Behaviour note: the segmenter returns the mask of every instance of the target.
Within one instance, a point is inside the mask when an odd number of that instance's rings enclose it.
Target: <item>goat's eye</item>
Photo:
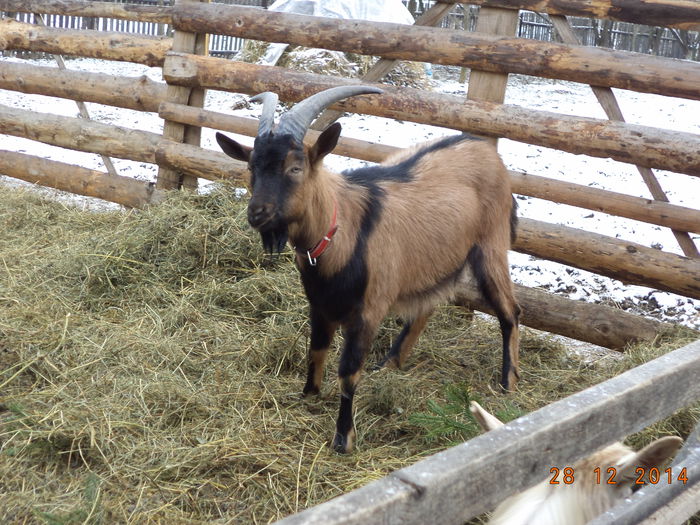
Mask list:
[[[302,171],[303,171],[301,167],[297,166],[293,166],[287,172],[289,175],[293,176],[297,176],[301,175]]]

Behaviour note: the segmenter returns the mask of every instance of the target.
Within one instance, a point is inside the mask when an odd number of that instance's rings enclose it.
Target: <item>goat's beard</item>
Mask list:
[[[288,239],[288,229],[286,223],[279,223],[272,227],[260,232],[264,250],[271,255],[275,253],[281,253],[284,249]]]

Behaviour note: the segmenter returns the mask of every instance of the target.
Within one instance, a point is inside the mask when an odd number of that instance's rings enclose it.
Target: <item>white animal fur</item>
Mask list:
[[[560,468],[555,484],[550,483],[554,474],[540,483],[503,501],[492,514],[489,525],[583,525],[614,506],[632,493],[632,489],[638,476],[637,468],[642,467],[647,474],[652,467],[658,468],[673,456],[682,443],[682,439],[673,435],[658,439],[637,453],[621,443],[615,443],[573,464],[574,481],[568,484],[564,483],[564,466]],[[502,426],[502,422],[482,408],[478,403],[472,401],[470,409],[482,428],[486,431]],[[609,466],[614,468],[616,484],[607,484]],[[600,468],[600,477],[595,472],[595,468]]]

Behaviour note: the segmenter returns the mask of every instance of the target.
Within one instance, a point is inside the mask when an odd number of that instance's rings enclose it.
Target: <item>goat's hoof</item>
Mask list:
[[[320,393],[320,388],[317,386],[310,386],[308,385],[304,387],[304,388],[301,395],[302,398],[306,398],[309,394],[314,395],[319,395]]]
[[[372,368],[374,372],[383,368],[396,369],[400,369],[399,363],[397,358],[393,356],[386,356]]]
[[[352,452],[354,443],[354,437],[355,433],[352,428],[345,436],[337,432],[335,434],[333,442],[333,449],[335,452],[343,454]]]

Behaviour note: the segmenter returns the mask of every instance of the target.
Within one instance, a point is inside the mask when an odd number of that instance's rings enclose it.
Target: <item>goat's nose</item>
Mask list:
[[[257,227],[265,223],[270,218],[272,207],[272,205],[268,203],[256,204],[251,203],[248,208],[248,220],[252,227]]]

